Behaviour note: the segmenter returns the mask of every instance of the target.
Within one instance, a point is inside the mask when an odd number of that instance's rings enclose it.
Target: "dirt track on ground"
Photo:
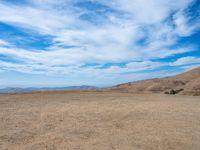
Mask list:
[[[44,92],[42,93],[16,94],[0,94],[0,150],[200,150],[200,97],[159,95],[157,94],[138,94],[107,92]]]

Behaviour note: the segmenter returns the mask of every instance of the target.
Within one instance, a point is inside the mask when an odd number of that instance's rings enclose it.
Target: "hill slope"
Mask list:
[[[132,92],[136,93],[140,92],[147,93],[162,93],[175,94],[179,93],[180,94],[191,95],[200,96],[200,67],[199,67],[189,71],[175,76],[163,78],[145,80],[133,82],[122,84],[112,87],[112,90],[119,90],[127,92]]]

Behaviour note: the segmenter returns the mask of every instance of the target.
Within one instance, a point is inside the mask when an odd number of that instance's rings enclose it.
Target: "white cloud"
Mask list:
[[[62,14],[62,12],[53,9],[43,8],[31,6],[21,6],[9,4],[0,3],[0,10],[1,8],[0,15],[0,20],[3,22],[9,23],[15,25],[16,25],[38,31],[40,33],[52,35],[58,31],[58,30],[66,27],[66,25],[71,25],[76,22],[75,21],[75,16],[70,11],[66,10],[65,14]]]
[[[134,71],[134,70],[137,71],[137,70],[140,71],[145,70],[149,70],[165,66],[167,64],[163,63],[150,61],[145,61],[141,62],[131,62],[127,64],[126,65],[126,66],[128,70],[131,69]]]
[[[200,58],[196,57],[186,56],[188,57],[184,57],[180,58],[170,65],[174,66],[189,65],[194,64],[198,64],[196,63],[200,64]]]
[[[10,45],[7,41],[0,39],[0,47],[6,46]]]
[[[103,0],[104,3],[108,5],[123,11],[130,13],[133,20],[138,23],[143,24],[152,24],[159,23],[167,18],[169,14],[173,11],[181,11],[185,9],[192,1],[193,0],[180,0],[176,1],[172,0],[149,0],[148,2],[145,0],[114,0],[110,2],[110,1]]]
[[[175,31],[178,34],[176,35],[182,36],[182,37],[191,35],[195,30],[197,28],[199,28],[199,23],[197,22],[193,23],[193,25],[190,25],[188,20],[191,18],[187,17],[184,13],[183,15],[183,12],[179,12],[175,15],[174,16],[174,22],[176,26]]]

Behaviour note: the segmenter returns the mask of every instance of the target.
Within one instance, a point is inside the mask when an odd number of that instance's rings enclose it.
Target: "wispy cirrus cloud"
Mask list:
[[[17,3],[10,1],[0,1],[0,24],[3,24],[1,30],[7,31],[0,38],[0,60],[1,70],[10,70],[32,74],[46,74],[63,75],[86,76],[104,74],[104,76],[119,76],[123,74],[129,73],[135,76],[134,72],[140,72],[141,78],[144,71],[163,69],[167,67],[177,66],[181,59],[179,55],[182,54],[189,55],[198,50],[195,42],[180,42],[180,39],[191,36],[199,31],[199,12],[191,15],[190,11],[193,11],[192,7],[199,5],[198,1],[192,0],[179,0],[176,2],[169,0],[164,1],[160,0],[151,0],[147,2],[144,0],[136,0],[132,1],[122,0],[104,1],[90,0],[86,1],[78,0],[60,0],[56,1],[50,0],[36,0],[26,1],[27,0]],[[160,59],[167,59],[174,56],[177,60],[168,60],[164,62]],[[9,32],[14,32],[13,37],[5,35]],[[90,64],[96,64],[103,67],[100,67],[90,66]],[[8,26],[15,27],[15,30],[11,30]],[[191,64],[196,60],[190,58]],[[14,62],[9,60],[15,60]],[[189,63],[183,65],[189,65]]]

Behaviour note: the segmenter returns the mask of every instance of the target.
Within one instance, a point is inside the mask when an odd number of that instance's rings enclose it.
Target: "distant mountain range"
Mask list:
[[[157,93],[174,94],[178,94],[191,95],[200,96],[200,67],[199,67],[189,71],[175,76],[162,78],[158,78],[139,81],[126,83],[114,86],[110,88],[100,88],[93,86],[84,85],[80,86],[59,87],[34,88],[8,88],[0,89],[0,93],[12,93],[23,92],[44,91],[53,91],[82,90],[82,91],[89,90],[95,90],[99,89],[106,90],[111,90],[123,92],[138,93]]]
[[[163,78],[159,78],[146,80],[139,81],[126,83],[118,85],[115,86],[110,89],[120,91],[135,93],[157,93],[174,94],[178,94],[191,95],[200,96],[200,67],[199,67],[189,71],[175,76]]]
[[[0,93],[11,93],[26,92],[42,91],[56,91],[71,90],[95,90],[99,89],[98,87],[85,85],[80,85],[82,86],[77,86],[61,87],[52,87],[36,88],[11,88],[13,87],[9,88],[6,88],[0,89]]]

